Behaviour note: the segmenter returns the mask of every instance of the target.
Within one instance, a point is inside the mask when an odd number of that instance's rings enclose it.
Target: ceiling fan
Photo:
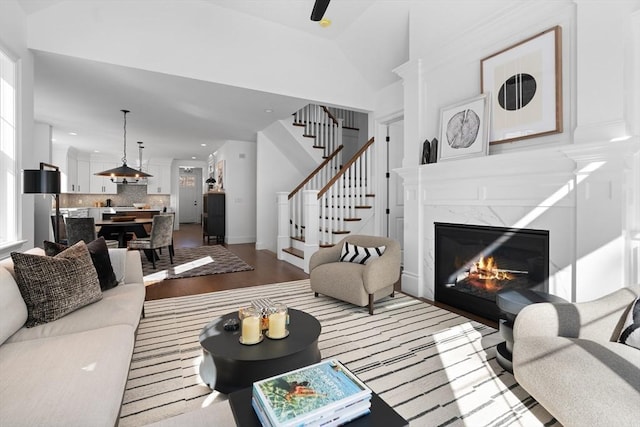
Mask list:
[[[315,2],[311,15],[310,19],[313,21],[319,21],[322,19],[325,12],[329,4],[330,0],[315,0]]]

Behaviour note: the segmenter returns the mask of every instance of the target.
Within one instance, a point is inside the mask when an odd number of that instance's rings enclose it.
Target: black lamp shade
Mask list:
[[[61,178],[59,170],[46,170],[39,169],[35,170],[23,170],[23,192],[26,193],[55,194],[59,194],[61,191]]]

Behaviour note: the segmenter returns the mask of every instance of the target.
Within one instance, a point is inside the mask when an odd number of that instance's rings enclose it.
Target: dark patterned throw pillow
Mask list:
[[[53,257],[13,252],[11,256],[14,264],[18,287],[27,306],[28,314],[26,326],[31,327],[53,321],[66,315],[77,309],[101,299],[102,295],[96,271],[94,267],[88,250],[84,242],[80,242],[68,249]]]
[[[105,237],[101,237],[91,242],[87,243],[87,248],[91,256],[92,261],[98,275],[101,290],[104,291],[112,288],[118,285],[118,281],[114,272],[106,243]],[[66,250],[69,246],[49,241],[44,241],[44,249],[47,256],[54,256]]]
[[[623,329],[619,338],[619,342],[640,349],[640,298],[637,298],[634,302],[629,312],[623,327]]]
[[[350,262],[364,264],[368,263],[370,261],[379,257],[384,253],[386,246],[374,247],[368,248],[355,245],[348,242],[345,242],[343,246],[340,258],[340,262]]]

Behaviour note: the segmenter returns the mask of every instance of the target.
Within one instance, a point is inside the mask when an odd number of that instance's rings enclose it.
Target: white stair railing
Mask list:
[[[343,123],[342,119],[337,119],[330,113],[329,109],[323,106],[313,104],[309,104],[298,111],[294,115],[294,125],[304,125],[304,135],[316,138],[313,146],[324,149],[323,157],[327,157],[337,149],[342,143]]]
[[[288,195],[289,205],[289,211],[288,215],[290,224],[289,236],[302,240],[305,240],[305,235],[306,223],[304,213],[304,202],[303,191],[312,190],[318,191],[325,186],[340,169],[342,160],[341,153],[343,146],[339,146],[336,150],[329,155],[319,166]]]
[[[371,138],[341,169],[318,193],[318,212],[311,212],[307,210],[303,213],[303,222],[308,224],[312,217],[320,217],[319,226],[318,242],[307,242],[311,245],[332,245],[341,239],[341,235],[347,233],[344,221],[357,217],[357,209],[366,205],[367,195],[372,193],[372,180],[373,150],[370,149],[375,139]]]

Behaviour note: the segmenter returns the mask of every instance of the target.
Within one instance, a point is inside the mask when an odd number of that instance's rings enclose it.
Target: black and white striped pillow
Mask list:
[[[634,302],[629,312],[618,342],[640,349],[640,298],[637,298]]]
[[[384,253],[386,246],[368,248],[359,246],[345,242],[345,243],[342,249],[340,260],[342,262],[350,262],[364,264],[379,257]]]

